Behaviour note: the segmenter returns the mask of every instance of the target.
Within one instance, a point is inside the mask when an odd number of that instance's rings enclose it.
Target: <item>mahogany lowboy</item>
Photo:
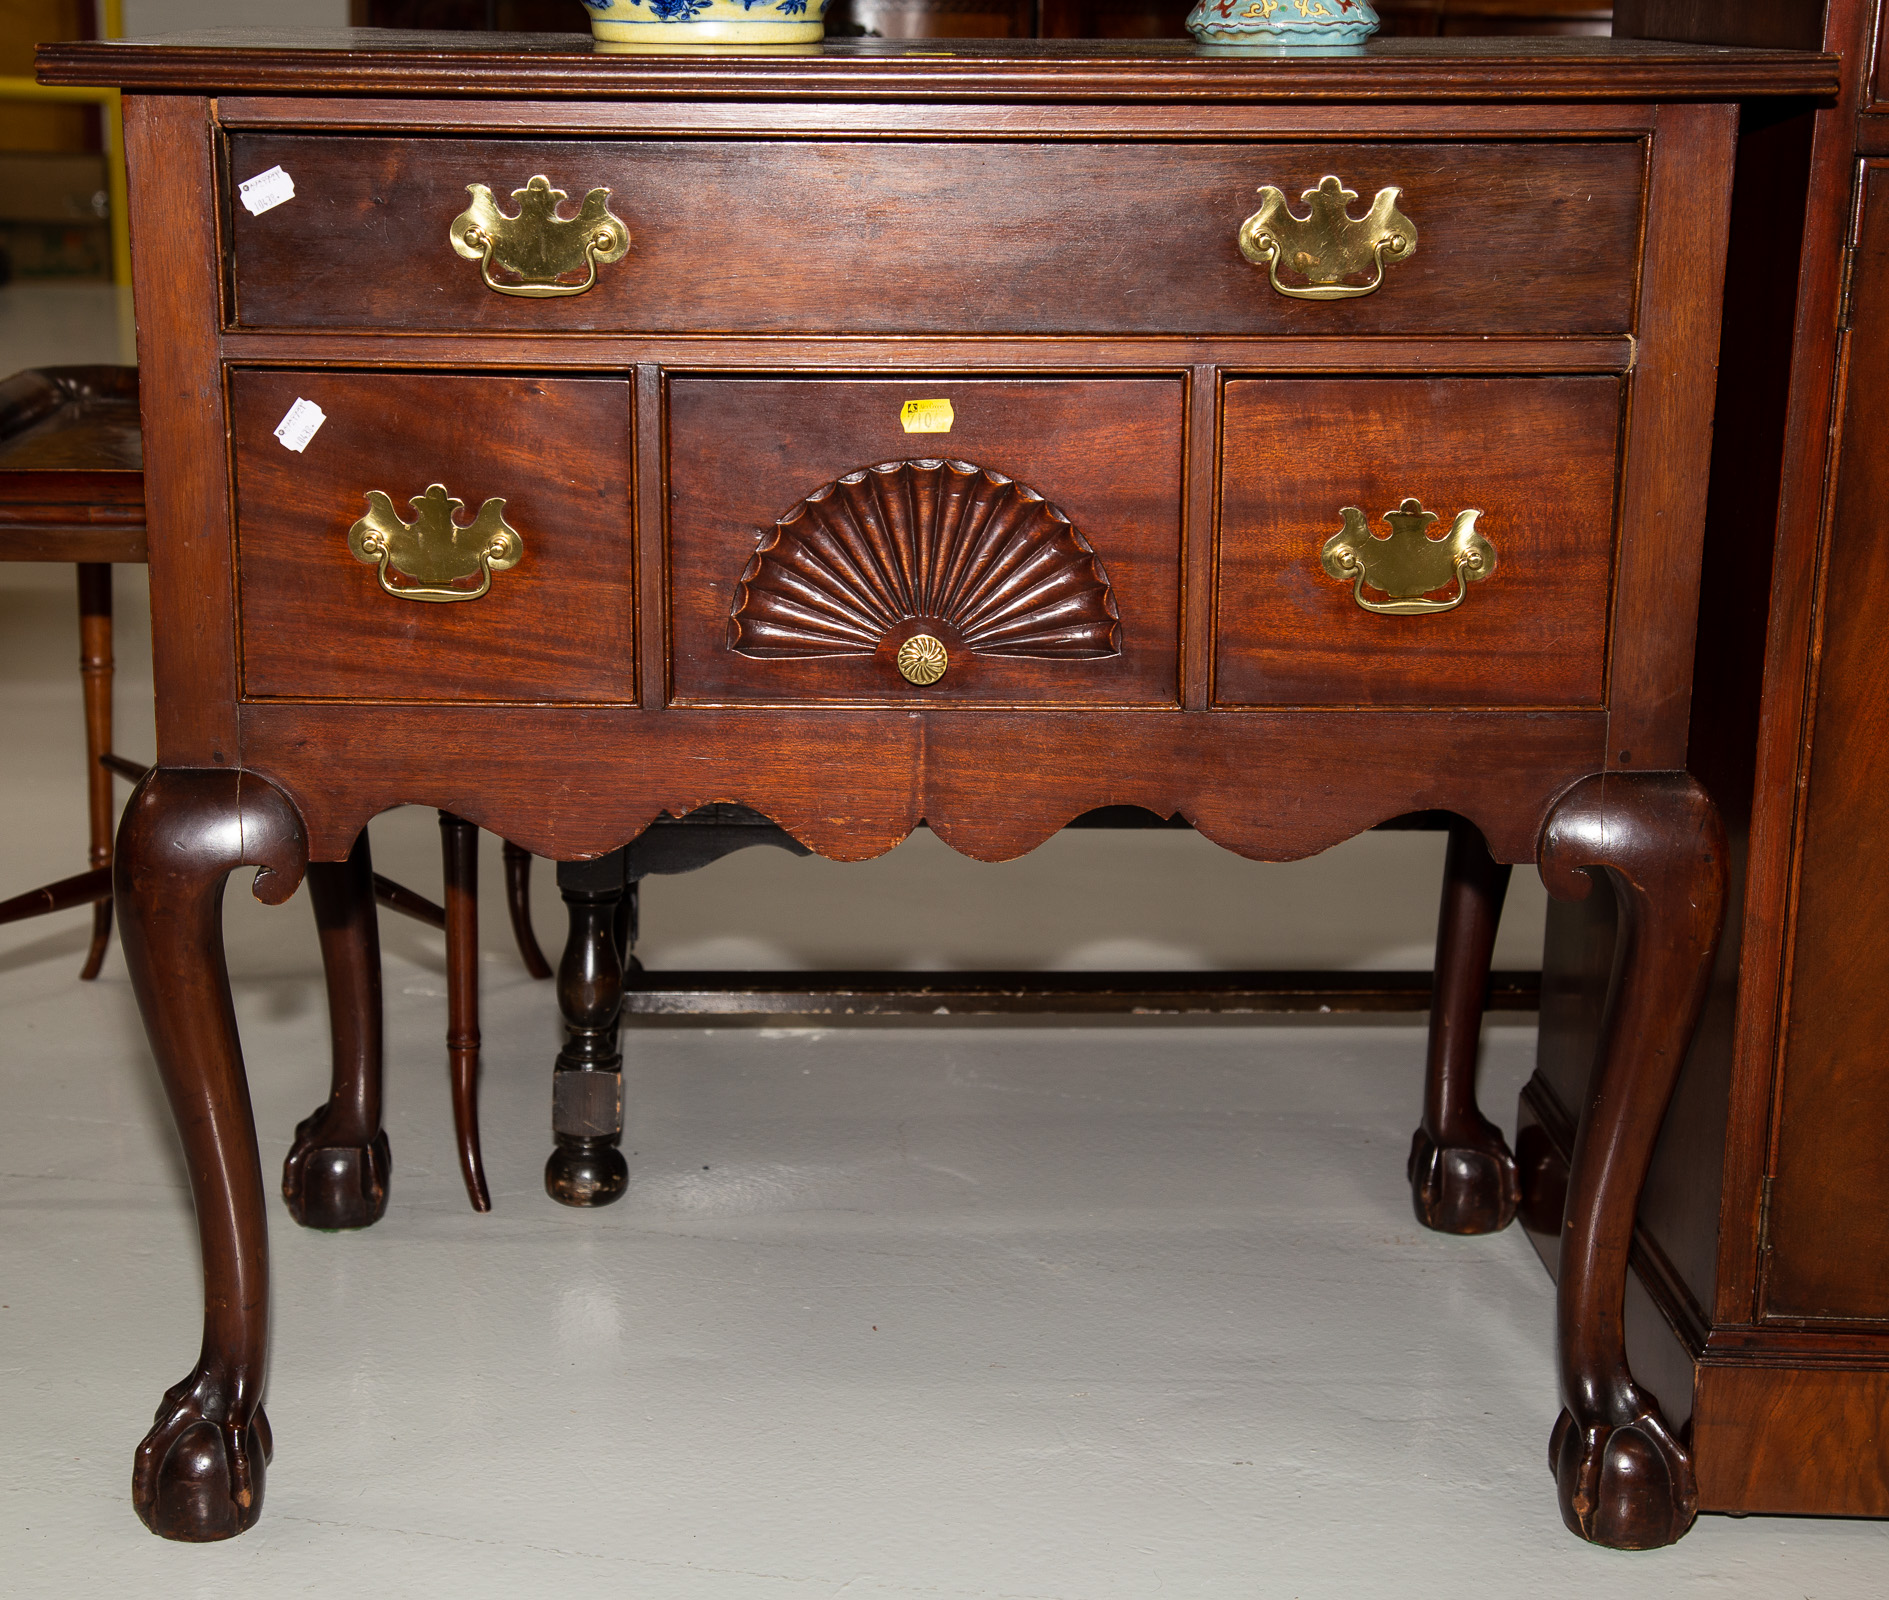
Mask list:
[[[1564,1517],[1585,1538],[1635,1548],[1681,1535],[1699,1504],[1690,1443],[1628,1361],[1621,1327],[1636,1198],[1712,966],[1728,860],[1715,809],[1684,768],[1738,101],[1831,93],[1833,64],[1818,55],[1579,41],[1393,43],[1356,58],[1248,63],[1169,44],[838,45],[810,58],[594,57],[585,42],[364,35],[46,50],[48,79],[125,85],[143,366],[161,761],[127,812],[118,884],[141,1001],[192,1162],[206,1267],[206,1346],[139,1453],[137,1508],[166,1537],[226,1538],[255,1520],[267,1456],[264,1195],[213,916],[223,875],[254,863],[277,899],[308,863],[343,863],[377,811],[423,802],[557,860],[571,915],[548,1187],[574,1204],[620,1193],[623,846],[656,818],[734,801],[840,860],[880,854],[922,821],[973,857],[1013,857],[1096,806],[1139,805],[1256,859],[1293,859],[1415,810],[1457,813],[1430,1088],[1410,1167],[1418,1215],[1459,1232],[1501,1227],[1521,1195],[1515,1162],[1473,1102],[1474,1030],[1506,864],[1538,862],[1558,896],[1614,883],[1628,952],[1571,1157],[1559,1314],[1563,1417],[1552,1446]],[[600,187],[631,238],[581,295],[499,293],[458,222],[473,184],[507,198],[542,174],[577,206]],[[1357,258],[1296,232],[1268,266],[1239,240],[1267,185],[1298,199],[1328,176],[1405,221]],[[434,542],[492,558],[479,598],[415,600],[361,539],[417,540],[431,495]],[[345,937],[360,868],[322,874],[331,979],[366,997],[370,939]],[[350,1097],[360,1192],[378,1205],[388,1154],[366,1093]],[[1397,562],[1356,580],[1330,543],[1347,529],[1373,564],[1388,513],[1406,521]],[[296,195],[253,212],[236,187],[280,166]],[[299,398],[328,419],[295,451],[274,435]]]

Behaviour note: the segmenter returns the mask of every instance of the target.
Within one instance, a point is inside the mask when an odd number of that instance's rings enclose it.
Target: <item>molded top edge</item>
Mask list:
[[[1319,56],[1228,53],[1181,40],[931,40],[829,39],[801,54],[764,54],[731,47],[713,53],[607,54],[581,34],[420,33],[365,29],[312,32],[230,29],[138,40],[41,45],[38,77],[45,84],[117,86],[131,91],[452,95],[506,98],[753,99],[1324,101],[1371,100],[1730,100],[1782,96],[1832,99],[1839,87],[1839,61],[1832,55],[1622,39],[1560,38],[1382,39],[1354,54]]]

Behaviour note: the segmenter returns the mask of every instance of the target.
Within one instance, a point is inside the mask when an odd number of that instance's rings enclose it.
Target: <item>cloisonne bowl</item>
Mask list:
[[[829,0],[581,0],[590,15],[593,36],[604,45],[789,45],[821,40],[824,33],[824,13]]]
[[[1186,19],[1186,27],[1202,44],[1253,48],[1270,51],[1312,51],[1358,47],[1381,26],[1368,0],[1199,0]]]

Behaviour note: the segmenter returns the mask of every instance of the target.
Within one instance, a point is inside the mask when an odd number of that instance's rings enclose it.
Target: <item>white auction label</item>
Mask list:
[[[294,182],[290,175],[279,165],[240,183],[239,198],[246,209],[255,215],[259,215],[295,197]]]
[[[318,405],[303,398],[297,398],[274,431],[275,436],[289,451],[302,453],[326,419],[326,415]]]

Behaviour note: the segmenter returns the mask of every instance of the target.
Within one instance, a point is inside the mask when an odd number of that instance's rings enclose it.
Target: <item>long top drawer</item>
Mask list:
[[[733,333],[1609,334],[1632,329],[1646,158],[1642,141],[1043,142],[591,139],[559,141],[236,133],[226,143],[231,321],[242,328],[397,328],[411,331]],[[1349,275],[1353,288],[1381,273],[1377,292],[1320,300],[1283,293],[1239,247],[1238,234],[1271,185],[1299,218],[1312,216],[1304,196],[1330,175],[1355,195],[1345,215],[1362,219],[1387,189],[1416,234],[1408,256]],[[523,215],[515,194],[540,175],[567,196],[554,216],[570,221],[597,188],[630,237],[621,259],[600,261],[586,292],[533,297],[501,292],[509,275],[456,251],[451,234],[483,184],[505,216]],[[238,199],[242,183],[280,167],[294,196],[254,212]]]

